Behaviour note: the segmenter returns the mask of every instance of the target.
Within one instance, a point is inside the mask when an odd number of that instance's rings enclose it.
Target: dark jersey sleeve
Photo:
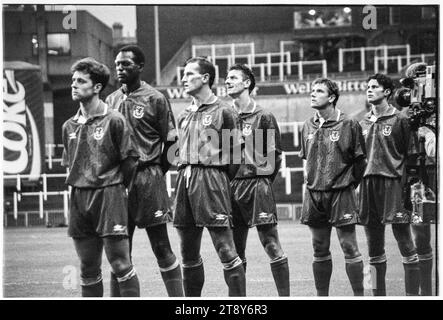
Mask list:
[[[177,141],[178,137],[175,122],[174,116],[171,109],[170,103],[166,97],[162,96],[162,97],[155,100],[154,103],[156,110],[159,131],[163,144],[163,148],[161,158],[161,165],[163,173],[165,173],[170,169],[171,164],[168,160],[168,151],[171,146]]]
[[[408,154],[408,149],[410,148],[411,130],[409,122],[409,119],[406,117],[401,117],[400,120],[401,132],[402,138],[400,142],[401,144],[401,151],[406,157]]]
[[[67,130],[66,123],[65,123],[62,128],[62,139],[64,148],[63,149],[62,160],[61,165],[67,167],[69,166],[68,146],[67,137]]]
[[[353,144],[352,149],[354,162],[353,167],[353,175],[356,181],[356,186],[360,183],[363,177],[367,162],[366,161],[366,149],[365,144],[364,137],[362,133],[362,129],[360,125],[357,121],[352,121],[352,134],[353,140],[352,138]]]
[[[235,111],[230,108],[224,108],[222,116],[223,116],[223,124],[222,129],[227,129],[231,130],[232,135],[230,137],[230,163],[228,167],[228,175],[231,180],[234,178],[240,166],[240,162],[234,161],[241,155],[234,154],[241,150],[242,144],[242,138],[239,130],[237,129],[240,127],[239,122],[239,118]]]
[[[122,116],[120,117],[116,117],[112,119],[110,124],[111,126],[111,132],[114,145],[115,149],[119,151],[120,157],[121,162],[128,157],[139,158],[139,155],[135,147],[133,139],[133,133],[125,118]]]
[[[282,158],[281,137],[279,127],[276,118],[270,113],[262,115],[260,127],[264,130],[264,147],[265,147],[264,151],[266,159],[272,159],[271,165],[274,168],[271,168],[272,172],[270,175],[271,181],[275,181],[274,180],[281,166]]]
[[[305,122],[302,129],[301,136],[301,146],[300,150],[299,155],[300,158],[306,160],[306,145],[305,136],[305,132],[307,129],[306,122]]]
[[[361,157],[366,158],[366,149],[364,137],[362,133],[362,129],[360,124],[357,121],[353,121],[352,124],[353,145],[352,147],[353,153],[353,157],[354,159],[363,158]]]

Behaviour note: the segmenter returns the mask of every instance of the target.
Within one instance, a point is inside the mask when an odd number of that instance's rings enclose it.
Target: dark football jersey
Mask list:
[[[273,181],[281,165],[281,142],[280,131],[276,120],[272,113],[266,111],[258,105],[252,99],[250,107],[252,111],[248,113],[239,113],[239,124],[243,140],[242,157],[242,162],[236,175],[235,178],[249,178],[269,176]]]
[[[324,191],[344,188],[352,184],[357,182],[358,178],[354,177],[354,166],[357,162],[365,158],[365,150],[361,127],[357,121],[349,118],[337,109],[333,119],[329,119],[322,123],[318,114],[305,122],[302,131],[302,144],[300,154],[301,157],[306,160],[306,178],[307,188],[311,190]]]
[[[163,94],[146,83],[142,81],[140,88],[126,95],[126,85],[122,87],[108,96],[106,101],[113,109],[118,111],[124,115],[132,129],[134,133],[134,140],[137,149],[140,155],[139,163],[144,164],[161,164],[161,158],[164,142],[169,141],[174,142],[177,137],[177,133],[175,129],[175,121],[169,102]]]
[[[376,175],[391,178],[399,178],[403,176],[405,167],[405,163],[407,156],[411,133],[409,123],[407,116],[403,114],[393,107],[391,105],[385,114],[381,115],[377,118],[371,111],[365,115],[364,119],[360,121],[366,146],[368,162],[363,176]]]
[[[123,175],[120,169],[120,166],[123,160],[130,156],[137,158],[138,154],[133,144],[131,131],[124,117],[119,113],[111,109],[104,105],[104,114],[95,115],[88,119],[84,118],[79,109],[76,115],[67,120],[63,125],[62,131],[64,148],[62,164],[70,169],[65,183],[78,188],[100,188],[121,183],[123,182]]]
[[[234,144],[240,146],[241,140],[238,130],[238,115],[230,105],[215,96],[213,102],[198,107],[192,104],[181,113],[178,117],[177,126],[179,130],[179,153],[178,166],[184,166],[190,164],[196,165],[213,166],[225,166],[233,163],[233,158],[232,153]]]

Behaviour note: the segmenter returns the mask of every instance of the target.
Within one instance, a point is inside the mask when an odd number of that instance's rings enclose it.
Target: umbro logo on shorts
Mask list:
[[[154,215],[156,219],[157,218],[162,217],[163,216],[163,212],[161,210],[157,210],[159,211],[156,211]]]
[[[113,230],[113,232],[124,232],[126,230],[126,226],[124,226],[117,224],[118,225],[114,225]]]
[[[362,131],[362,133],[365,137],[368,133],[368,130],[366,129]]]
[[[398,218],[402,218],[403,217],[403,213],[402,212],[398,212],[398,214],[397,212],[395,216]]]
[[[225,220],[227,217],[227,215],[223,214],[217,214],[216,216],[216,220]]]
[[[347,213],[349,214],[344,214],[343,217],[344,219],[348,220],[352,218],[353,216],[354,215]]]
[[[77,133],[73,132],[69,134],[69,139],[76,139],[76,134]]]
[[[259,214],[258,217],[260,219],[266,219],[268,217],[268,213],[263,212]]]
[[[309,140],[313,138],[315,136],[313,135],[315,134],[311,133],[307,135],[307,140]]]

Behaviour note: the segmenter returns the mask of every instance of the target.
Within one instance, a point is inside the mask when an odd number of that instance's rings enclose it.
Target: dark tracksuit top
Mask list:
[[[111,109],[105,104],[103,114],[95,115],[86,120],[79,109],[76,115],[67,120],[63,125],[62,130],[63,143],[64,147],[62,165],[67,166],[70,170],[65,182],[73,187],[82,188],[101,188],[112,185],[123,183],[123,174],[120,169],[121,163],[128,157],[138,158],[138,154],[133,144],[131,131],[124,117],[119,113]]]
[[[106,101],[113,109],[118,111],[124,115],[132,129],[134,133],[134,139],[137,149],[140,154],[139,165],[161,165],[163,169],[168,169],[170,165],[167,161],[164,154],[162,158],[162,153],[168,150],[163,150],[163,146],[167,141],[176,142],[177,135],[173,113],[169,102],[164,95],[143,81],[137,90],[128,94],[125,85],[108,96]]]
[[[313,117],[304,123],[302,134],[302,144],[300,153],[300,157],[306,160],[306,181],[308,190],[321,191],[328,191],[342,189],[354,184],[358,184],[362,178],[360,170],[355,171],[356,165],[366,157],[365,147],[361,127],[357,121],[349,118],[343,113],[337,109],[335,117],[327,120],[321,125],[318,113]]]
[[[177,122],[177,126],[179,130],[179,151],[178,164],[180,168],[190,165],[217,167],[227,170],[229,166],[233,164],[232,150],[234,144],[240,144],[240,137],[238,131],[238,116],[231,106],[218,98],[214,98],[211,103],[202,105],[198,108],[194,105],[188,106],[178,117]],[[210,137],[214,134],[214,140]]]
[[[234,179],[265,177],[270,177],[271,181],[274,180],[281,166],[281,140],[279,127],[274,115],[266,111],[261,107],[257,105],[255,101],[251,100],[250,113],[239,113],[239,123],[244,145],[247,141],[255,141],[251,147],[242,147],[242,163]],[[270,137],[269,141],[267,140],[268,134],[268,130],[274,130]],[[265,161],[269,157],[274,157],[274,163]],[[257,143],[262,144],[259,148],[255,143],[258,134]],[[258,160],[255,154],[260,153]],[[261,130],[260,134],[255,130]]]
[[[364,119],[360,121],[365,139],[365,144],[367,152],[368,161],[366,169],[364,173],[364,177],[373,176],[381,176],[389,178],[403,178],[411,134],[408,117],[393,107],[390,106],[386,113],[376,118],[371,111],[365,115]]]

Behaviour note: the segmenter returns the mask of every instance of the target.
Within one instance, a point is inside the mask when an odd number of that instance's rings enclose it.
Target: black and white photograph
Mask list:
[[[439,153],[439,91],[440,6],[438,1],[394,3],[257,2],[185,3],[140,2],[60,3],[2,1],[3,112],[2,119],[2,240],[1,299],[136,300],[152,299],[174,301],[168,312],[180,317],[222,315],[269,316],[270,300],[438,300],[442,293],[440,288]],[[219,302],[216,307],[192,307],[207,299]]]

